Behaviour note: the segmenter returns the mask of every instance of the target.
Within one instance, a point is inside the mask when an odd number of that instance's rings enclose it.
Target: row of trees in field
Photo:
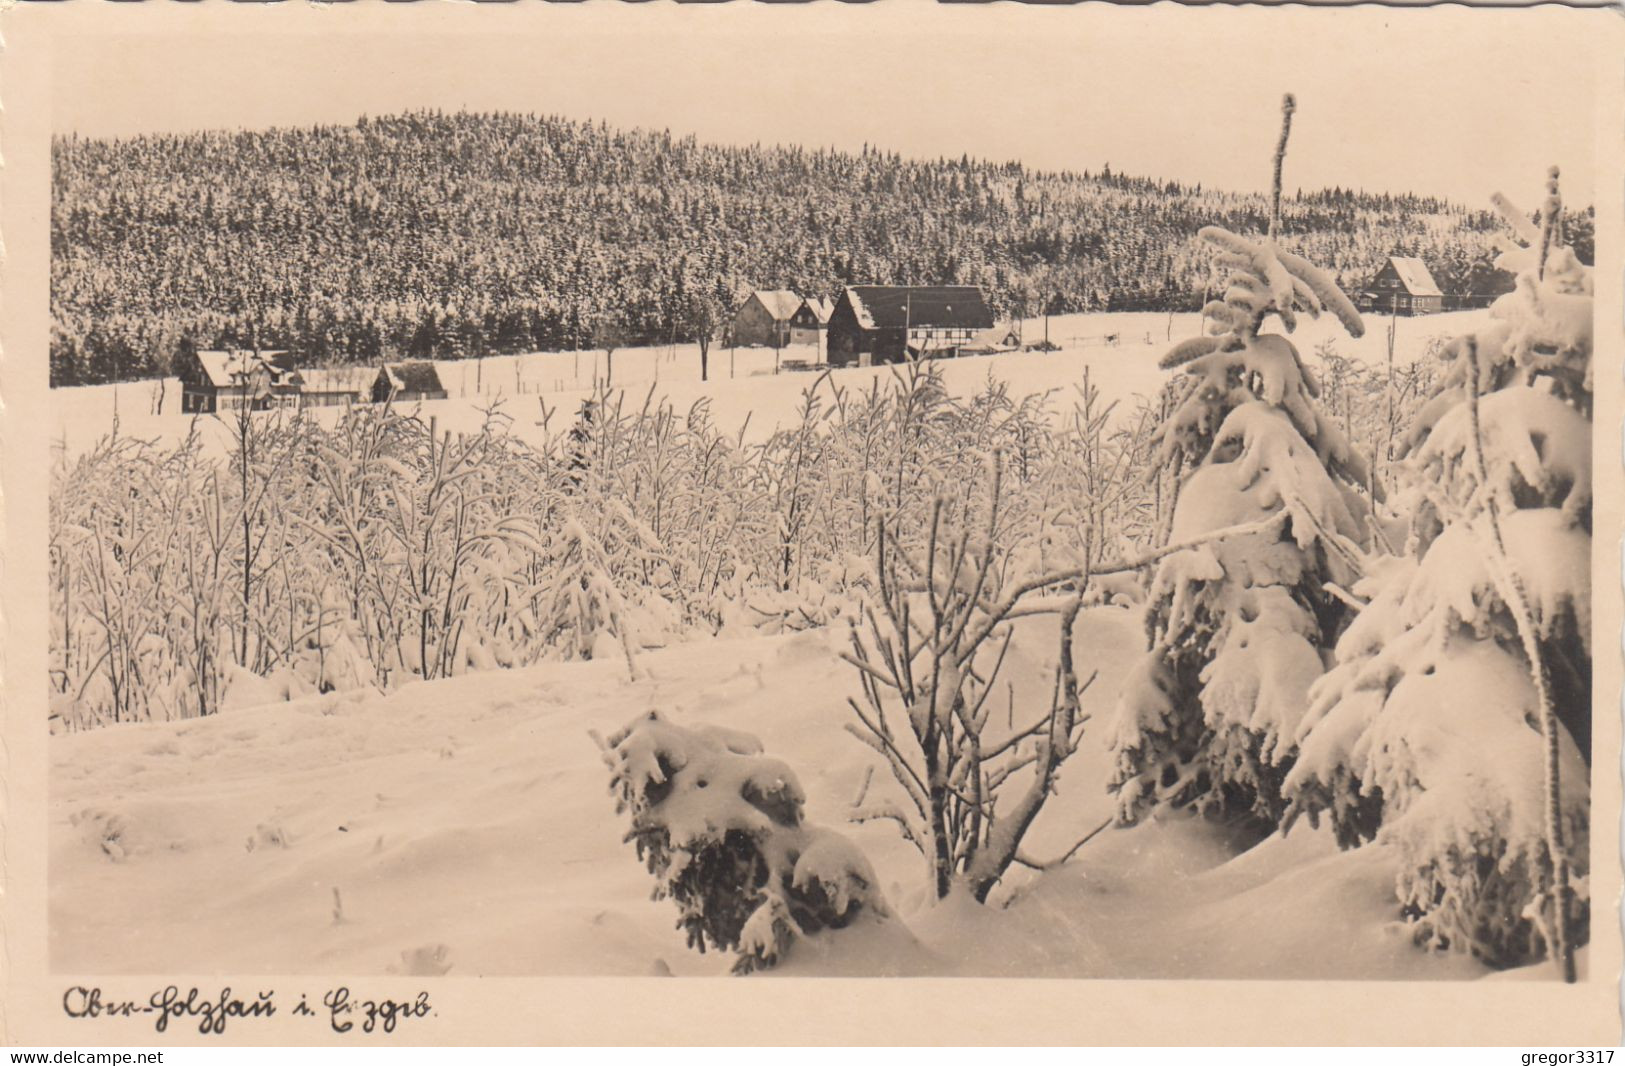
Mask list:
[[[1151,418],[1149,406],[1117,429],[1106,426],[1096,389],[1066,397],[1013,398],[1001,384],[956,400],[929,364],[853,393],[826,374],[807,389],[796,421],[757,445],[712,425],[704,402],[685,412],[605,391],[571,418],[543,409],[541,444],[525,443],[500,409],[491,409],[478,433],[440,433],[433,420],[387,406],[354,408],[329,429],[302,415],[273,412],[223,415],[230,430],[224,451],[195,425],[189,438],[167,447],[115,432],[54,469],[50,529],[55,710],[68,727],[205,715],[238,701],[364,686],[389,689],[404,681],[561,657],[634,656],[639,647],[737,626],[802,627],[827,622],[846,608],[845,590],[865,580],[867,558],[885,530],[924,528],[937,494],[983,479],[984,455],[1005,456],[1008,498],[1021,503],[1008,532],[1037,557],[1068,558],[1087,542],[1098,555],[1108,529],[1133,539],[1155,525],[1155,500],[1127,479]],[[1059,422],[1056,402],[1073,404],[1078,422]]]
[[[338,126],[94,139],[66,136],[53,141],[51,382],[68,386],[166,375],[180,343],[293,348],[308,365],[373,363],[385,356],[446,357],[592,347],[595,330],[611,329],[637,344],[715,335],[746,286],[767,286],[825,295],[856,283],[964,283],[984,286],[999,316],[1102,310],[1196,308],[1210,283],[1195,231],[1208,221],[1241,232],[1262,226],[1269,210],[1262,198],[1110,173],[1049,173],[980,160],[911,160],[872,148],[853,153],[795,147],[720,147],[674,136],[552,117],[422,111]],[[1282,204],[1298,251],[1330,266],[1345,288],[1362,285],[1390,253],[1420,255],[1449,294],[1500,291],[1481,247],[1492,217],[1428,197],[1335,191],[1300,193]]]
[[[542,433],[517,435],[501,405],[489,410],[479,433],[448,434],[412,409],[358,406],[329,427],[301,414],[275,411],[218,415],[228,434],[208,433],[199,421],[181,442],[166,446],[114,431],[80,454],[57,456],[50,501],[53,680],[58,715],[71,727],[215,714],[236,682],[257,697],[268,682],[279,696],[431,678],[558,657],[594,657],[740,625],[769,628],[818,626],[851,609],[850,589],[882,586],[871,556],[880,544],[921,552],[945,497],[985,509],[992,457],[997,456],[999,565],[1014,571],[1072,569],[1154,540],[1172,502],[1169,484],[1144,480],[1151,429],[1172,404],[1172,393],[1109,404],[1085,375],[1070,395],[1017,397],[995,380],[970,397],[950,396],[933,364],[920,364],[854,392],[826,373],[806,389],[794,420],[757,445],[712,423],[705,402],[683,411],[607,389],[573,415],[541,407]],[[1344,389],[1356,431],[1380,437],[1369,373]]]

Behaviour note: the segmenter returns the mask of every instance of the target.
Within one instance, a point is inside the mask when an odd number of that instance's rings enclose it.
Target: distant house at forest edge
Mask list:
[[[954,357],[979,334],[994,327],[993,317],[981,289],[976,286],[853,286],[845,289],[828,319],[827,360],[831,366],[866,366],[922,358]]]
[[[1361,296],[1365,309],[1377,312],[1387,312],[1409,315],[1435,313],[1443,310],[1443,294],[1420,258],[1400,256],[1391,256]]]
[[[732,323],[733,344],[737,346],[757,345],[778,348],[786,347],[790,342],[791,320],[802,303],[801,297],[791,290],[754,290],[735,313]]]
[[[445,399],[448,394],[441,382],[434,364],[426,360],[384,364],[373,381],[371,397],[373,403],[400,402]]]
[[[808,297],[803,299],[790,319],[790,343],[794,345],[818,345],[827,326],[833,306],[831,301],[821,297]]]
[[[179,370],[182,392],[182,413],[213,413],[225,410],[265,410],[275,406],[298,406],[303,382],[286,351],[222,350],[192,350],[183,352]]]
[[[366,366],[307,369],[299,371],[303,381],[300,399],[300,407],[339,406],[365,402],[370,396],[370,390],[375,380],[375,374]]]

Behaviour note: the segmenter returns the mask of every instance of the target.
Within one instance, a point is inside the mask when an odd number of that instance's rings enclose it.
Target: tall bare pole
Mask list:
[[[1278,238],[1281,220],[1282,177],[1284,161],[1291,125],[1292,116],[1296,106],[1294,96],[1290,93],[1283,95],[1281,132],[1274,156],[1272,187],[1272,204],[1268,235],[1271,242]]]

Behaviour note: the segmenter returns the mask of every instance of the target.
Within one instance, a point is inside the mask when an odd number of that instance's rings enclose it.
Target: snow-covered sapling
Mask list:
[[[779,963],[801,940],[827,930],[847,929],[862,921],[887,921],[891,915],[867,859],[851,841],[834,831],[807,824],[803,816],[804,793],[789,766],[764,754],[760,741],[745,733],[713,727],[683,727],[652,711],[632,721],[602,744],[618,811],[631,814],[628,836],[657,882],[653,897],[673,899],[690,946],[702,952],[711,947],[737,953],[734,973],[747,973]]]
[[[1495,203],[1526,247],[1502,239],[1498,266],[1517,274],[1516,288],[1492,305],[1489,323],[1444,348],[1451,360],[1397,450],[1411,521],[1408,554],[1376,560],[1354,592],[1370,600],[1337,646],[1338,665],[1313,688],[1310,710],[1300,725],[1301,757],[1285,785],[1295,810],[1328,817],[1345,847],[1373,839],[1397,846],[1402,857],[1396,890],[1420,943],[1469,951],[1493,965],[1514,965],[1548,954],[1574,980],[1573,943],[1584,938],[1591,711],[1590,561],[1591,545],[1592,277],[1562,240],[1555,173],[1538,228],[1499,196]]]
[[[1318,383],[1286,336],[1260,331],[1272,315],[1290,332],[1300,315],[1331,310],[1353,337],[1364,332],[1359,314],[1324,271],[1278,245],[1280,164],[1294,104],[1289,95],[1276,162],[1276,214],[1267,237],[1255,241],[1209,226],[1200,235],[1219,250],[1217,264],[1229,272],[1224,297],[1203,309],[1212,333],[1178,343],[1161,361],[1165,368],[1185,367],[1186,383],[1157,431],[1156,476],[1167,476],[1175,491],[1167,537],[1184,548],[1161,556],[1151,580],[1147,617],[1149,650],[1124,685],[1111,744],[1120,818],[1131,822],[1162,805],[1242,813],[1272,824],[1282,815],[1281,781],[1292,760],[1295,735],[1310,685],[1323,671],[1322,655],[1343,626],[1348,607],[1335,592],[1355,579],[1363,508],[1355,490],[1367,481],[1367,468],[1337,425],[1317,408]]]

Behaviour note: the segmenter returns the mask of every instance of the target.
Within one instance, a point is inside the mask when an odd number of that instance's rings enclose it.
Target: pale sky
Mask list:
[[[1547,164],[1562,165],[1569,203],[1592,200],[1593,76],[1582,12],[1371,9],[1324,11],[1070,7],[936,7],[905,3],[866,6],[529,5],[524,12],[435,13],[435,18],[398,17],[361,34],[341,10],[292,20],[272,12],[231,20],[230,32],[153,32],[75,38],[55,55],[54,128],[93,135],[335,122],[423,107],[550,113],[695,134],[703,141],[857,147],[866,142],[915,157],[971,155],[1046,169],[1112,169],[1242,191],[1267,188],[1281,92],[1299,98],[1285,178],[1288,189],[1336,185],[1440,194],[1477,207],[1498,189],[1533,206]]]

